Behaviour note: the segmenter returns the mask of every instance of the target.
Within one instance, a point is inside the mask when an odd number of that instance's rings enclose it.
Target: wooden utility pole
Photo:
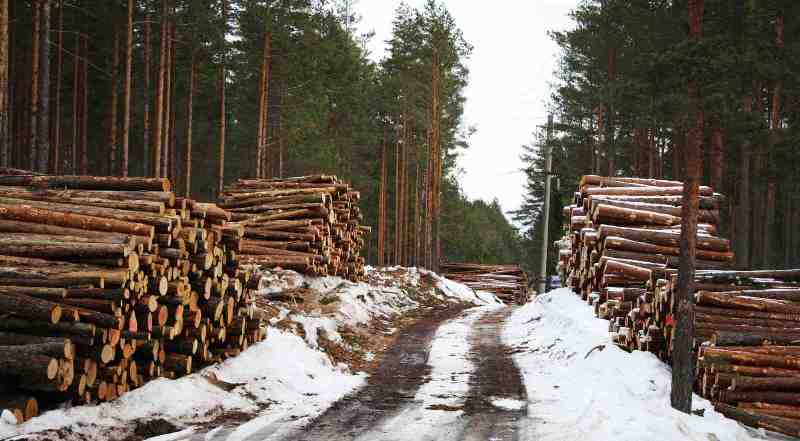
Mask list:
[[[132,62],[133,40],[133,17],[134,11],[133,0],[128,0],[128,7],[126,37],[126,49],[125,74],[123,90],[123,118],[122,141],[121,164],[121,176],[128,177],[129,147],[130,119],[131,105]]]
[[[547,270],[547,266],[549,243],[549,231],[551,188],[552,156],[551,144],[552,140],[553,118],[552,114],[548,116],[546,132],[545,149],[545,155],[546,159],[545,168],[545,196],[543,208],[543,220],[544,222],[542,236],[541,255],[540,270],[538,288],[538,294],[544,294],[546,289]]]
[[[222,0],[222,9],[223,29],[221,45],[222,50],[219,76],[220,110],[219,133],[219,157],[218,180],[218,194],[222,194],[224,187],[225,146],[226,130],[226,116],[225,99],[226,77],[226,69],[225,65],[226,59],[226,43],[225,39],[227,32],[227,0]]]
[[[694,335],[694,306],[693,302],[696,254],[699,186],[702,170],[702,150],[704,126],[704,116],[696,78],[689,78],[688,87],[689,107],[689,132],[688,141],[685,147],[685,174],[682,203],[682,213],[680,243],[680,257],[674,315],[677,321],[673,343],[673,360],[671,402],[673,408],[686,413],[691,413],[692,393],[694,374],[693,339]],[[688,0],[689,40],[696,45],[702,40],[703,32],[704,0]]]
[[[168,30],[167,22],[168,18],[168,0],[162,0],[161,29],[161,35],[158,72],[156,98],[154,119],[153,148],[153,165],[152,169],[155,177],[161,177],[162,137],[162,133],[164,104],[165,70],[167,61],[166,54],[167,50]]]
[[[37,136],[39,132],[37,128],[39,99],[39,83],[40,65],[39,61],[40,51],[40,32],[41,20],[42,0],[34,0],[32,4],[33,10],[33,17],[31,41],[32,46],[31,53],[31,73],[30,104],[30,129],[28,134],[29,170],[37,170],[37,161],[38,145]]]
[[[10,105],[9,82],[9,4],[8,0],[0,0],[0,167],[8,167],[10,164],[10,146],[8,133],[10,128],[10,123],[9,111]]]
[[[151,23],[152,17],[148,9],[144,24],[144,83],[143,106],[143,141],[142,150],[143,154],[142,167],[142,172],[143,176],[148,176],[150,172],[150,112],[151,64]]]
[[[113,43],[111,67],[111,93],[110,106],[108,115],[108,151],[109,155],[108,160],[108,175],[113,176],[117,176],[117,135],[118,87],[118,72],[120,47],[120,34],[115,30],[113,39]]]
[[[193,105],[193,99],[195,91],[196,81],[196,66],[195,51],[192,49],[190,65],[189,91],[187,101],[187,125],[186,146],[185,169],[185,197],[189,198],[191,194],[192,153]]]

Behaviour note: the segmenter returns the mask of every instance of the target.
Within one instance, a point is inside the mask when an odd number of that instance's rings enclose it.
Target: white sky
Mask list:
[[[576,7],[578,0],[497,0],[490,2],[471,0],[443,0],[474,50],[468,65],[470,69],[470,84],[466,91],[465,122],[478,130],[470,139],[470,147],[460,158],[459,165],[463,172],[461,181],[468,198],[490,200],[497,198],[505,211],[516,209],[522,202],[524,179],[519,158],[522,145],[532,141],[534,128],[546,122],[546,101],[549,95],[559,50],[546,34],[550,30],[562,30],[571,26],[567,14]],[[368,47],[374,59],[380,59],[385,51],[385,42],[391,35],[393,13],[401,0],[360,0],[355,6],[362,19],[359,25],[359,32],[376,31]],[[422,7],[424,0],[406,0],[411,6]]]

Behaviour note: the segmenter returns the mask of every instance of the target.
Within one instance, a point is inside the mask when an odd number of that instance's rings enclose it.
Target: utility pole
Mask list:
[[[552,164],[552,152],[551,148],[553,121],[553,117],[551,113],[548,117],[546,130],[545,151],[546,160],[545,171],[545,197],[543,211],[544,231],[543,229],[541,256],[540,272],[538,294],[544,294],[546,288],[547,266],[548,245],[549,240],[548,235],[549,229],[550,207],[551,180]]]

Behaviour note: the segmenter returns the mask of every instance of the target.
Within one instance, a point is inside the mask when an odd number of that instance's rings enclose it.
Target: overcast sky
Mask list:
[[[443,0],[474,50],[468,63],[470,70],[470,83],[466,93],[466,123],[478,128],[470,141],[471,148],[464,153],[458,164],[463,171],[461,182],[468,197],[490,200],[497,198],[505,211],[516,209],[522,201],[524,180],[519,159],[522,145],[532,141],[534,128],[546,122],[546,100],[549,94],[558,53],[557,46],[547,37],[547,31],[567,29],[570,25],[567,14],[576,7],[578,0],[497,0],[490,2],[471,0]],[[381,59],[391,32],[393,13],[401,0],[359,0],[356,7],[363,20],[358,24],[360,32],[374,31],[376,35],[368,45],[373,59]],[[413,6],[421,7],[425,0],[406,0]]]

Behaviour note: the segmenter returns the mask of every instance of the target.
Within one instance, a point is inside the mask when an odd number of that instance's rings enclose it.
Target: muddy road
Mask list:
[[[500,309],[475,308],[466,310],[449,310],[423,319],[405,330],[396,343],[385,355],[378,370],[370,379],[368,385],[356,393],[341,400],[308,425],[287,435],[274,438],[264,431],[247,436],[248,441],[271,439],[304,441],[363,440],[381,441],[400,440],[517,440],[521,421],[525,416],[526,403],[525,390],[520,373],[512,360],[510,351],[501,341],[502,327],[513,309],[507,307]],[[450,361],[441,357],[431,357],[431,348],[438,344],[436,351],[453,359],[453,372],[446,378],[431,378],[432,370],[445,370]],[[432,402],[421,390],[428,382],[438,382]],[[436,404],[436,398],[445,398],[449,404]]]

